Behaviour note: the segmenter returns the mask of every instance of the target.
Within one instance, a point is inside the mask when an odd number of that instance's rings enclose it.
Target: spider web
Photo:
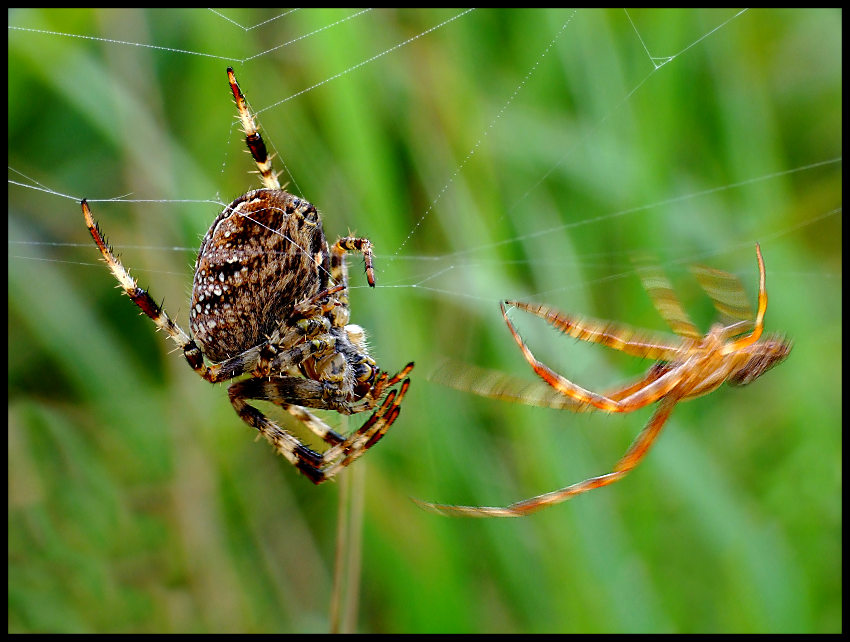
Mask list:
[[[410,422],[394,443],[421,444],[426,467],[451,477],[440,443],[463,451],[477,447],[474,425],[465,433],[441,432],[431,406],[443,402],[452,413],[456,397],[441,397],[423,376],[445,356],[507,372],[528,373],[500,318],[499,300],[534,300],[567,311],[659,330],[663,327],[643,292],[631,258],[636,252],[656,256],[700,329],[708,328],[714,310],[686,268],[696,262],[735,273],[754,300],[757,280],[754,244],[762,243],[771,297],[767,325],[799,340],[791,359],[807,389],[775,381],[763,399],[841,399],[821,373],[840,373],[841,315],[841,39],[837,12],[813,10],[611,11],[351,10],[65,11],[14,10],[9,13],[9,190],[10,380],[29,391],[25,363],[49,361],[51,353],[74,348],[60,329],[71,326],[118,383],[122,365],[112,335],[126,335],[129,358],[145,365],[163,344],[116,292],[83,226],[78,200],[86,197],[109,239],[131,271],[184,327],[193,265],[199,241],[222,206],[259,184],[237,123],[223,69],[233,66],[288,189],[320,208],[329,240],[353,231],[375,242],[376,289],[366,287],[357,256],[349,259],[353,321],[366,327],[378,365],[390,371],[415,358],[414,383],[401,420]],[[588,387],[615,388],[622,367],[515,314],[537,355]],[[525,409],[515,435],[493,428],[523,462],[520,442],[570,439],[557,416],[548,425]],[[483,499],[520,499],[508,473],[485,452],[480,455],[497,477]],[[558,459],[533,492],[582,474]],[[466,498],[438,493],[424,480],[417,496],[452,501]],[[214,391],[232,425],[238,425],[220,389]],[[749,416],[726,400],[723,416]],[[186,369],[174,354],[159,367]],[[244,432],[232,430],[233,443],[244,441]]]
[[[500,324],[496,303],[503,298],[532,298],[568,309],[618,316],[628,307],[609,304],[634,287],[633,252],[654,252],[668,269],[683,272],[688,263],[712,261],[754,283],[753,243],[763,243],[773,279],[790,275],[781,265],[772,266],[773,244],[828,237],[840,219],[840,197],[800,205],[786,191],[834,183],[841,167],[840,149],[824,145],[794,159],[771,153],[776,133],[757,129],[758,111],[740,115],[741,123],[727,129],[743,139],[729,142],[726,158],[689,158],[688,147],[712,135],[710,122],[701,129],[699,110],[705,102],[718,102],[711,85],[697,82],[708,63],[719,67],[714,77],[741,83],[748,56],[765,55],[783,42],[760,42],[761,51],[725,51],[738,32],[770,19],[770,12],[708,11],[518,12],[536,34],[519,56],[507,58],[499,76],[478,78],[468,92],[470,116],[427,113],[449,99],[417,104],[419,79],[449,55],[464,55],[469,64],[441,68],[428,91],[459,90],[475,74],[474,49],[458,54],[454,50],[473,44],[464,31],[484,29],[501,16],[497,11],[184,12],[198,43],[168,31],[164,13],[146,14],[150,35],[128,27],[126,12],[101,12],[99,27],[58,30],[65,12],[13,13],[9,28],[13,56],[38,54],[77,61],[78,79],[57,81],[85,89],[72,105],[101,125],[100,134],[125,148],[109,175],[122,185],[92,180],[85,163],[102,168],[100,141],[67,135],[76,142],[63,155],[62,169],[73,164],[72,179],[45,171],[44,156],[32,146],[10,148],[10,190],[13,204],[46,192],[50,213],[87,195],[107,231],[117,230],[111,212],[98,203],[109,199],[143,214],[145,225],[162,227],[178,211],[182,227],[202,236],[213,211],[257,183],[248,172],[234,115],[225,124],[219,114],[233,109],[221,89],[224,65],[234,65],[289,189],[317,204],[324,213],[329,238],[346,232],[345,225],[375,240],[381,307],[393,297],[413,295],[457,308],[494,328]],[[335,102],[358,90],[358,83],[400,105],[416,134],[403,166],[393,167],[393,159],[362,156],[387,175],[349,176],[338,152],[358,151],[376,144],[357,129],[322,133],[315,143],[299,134],[307,125],[303,119],[318,108],[330,127],[343,128],[341,117],[363,115],[364,105],[348,106],[334,118]],[[17,269],[26,270],[27,260],[77,261],[74,236],[40,242],[39,235],[10,236],[10,252]],[[375,36],[369,47],[328,55],[307,73],[288,79],[304,58],[361,32]],[[139,248],[183,253],[190,266],[195,245],[149,245],[151,236],[115,237],[121,252]],[[760,79],[765,109],[778,108],[781,95],[802,74],[780,81]],[[665,122],[672,92],[693,81],[679,109],[694,109],[671,124]],[[379,185],[398,192],[398,182],[417,181],[405,203],[382,198]],[[135,268],[157,292],[156,279],[180,271],[156,266]],[[180,90],[191,76],[193,88],[209,73],[211,89],[191,96]],[[188,141],[206,140],[204,164],[181,155],[191,153]],[[323,135],[349,136],[347,149],[323,149]],[[173,150],[170,163],[158,162],[156,145],[146,148],[145,137]],[[121,77],[127,92],[111,96],[110,73]],[[817,63],[802,58],[776,67],[790,71]],[[679,154],[675,158],[642,158],[657,147]],[[832,281],[838,274],[834,263],[814,272]],[[152,65],[167,64],[164,81],[151,77]],[[162,101],[153,108],[143,105],[148,90]],[[653,139],[681,138],[681,145],[652,144]],[[376,216],[368,205],[370,199],[384,200]],[[735,154],[745,150],[756,158],[738,163]],[[548,119],[541,122],[535,116],[544,100]],[[378,230],[386,219],[392,232],[380,237]],[[353,270],[352,289],[364,287]],[[375,183],[374,189],[356,185],[359,179]],[[370,120],[370,137],[382,134]]]

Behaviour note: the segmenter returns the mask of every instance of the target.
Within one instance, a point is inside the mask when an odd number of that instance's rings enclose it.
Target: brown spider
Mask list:
[[[369,286],[374,286],[371,242],[366,238],[345,237],[328,247],[318,210],[311,204],[281,189],[265,146],[231,68],[226,71],[250,151],[258,167],[264,188],[251,191],[229,203],[213,222],[201,244],[195,267],[190,316],[191,335],[186,334],[130,275],[112,251],[83,199],[82,211],[92,237],[125,293],[179,346],[190,366],[207,382],[223,382],[247,373],[249,377],[228,386],[229,399],[239,416],[262,435],[303,474],[317,484],[331,478],[380,440],[399,415],[413,363],[391,377],[380,370],[368,353],[363,328],[349,323],[347,269],[344,260],[346,252],[362,252]],[[246,401],[263,400],[274,403],[297,418],[330,447],[321,453],[309,448]],[[365,423],[345,438],[304,407],[333,410],[345,415],[375,410]]]
[[[641,461],[659,434],[677,402],[708,394],[725,382],[735,386],[748,384],[785,359],[792,348],[792,343],[777,334],[761,339],[767,303],[764,264],[760,248],[756,245],[760,277],[757,314],[754,326],[743,289],[733,275],[707,268],[695,268],[696,275],[723,318],[733,320],[728,324],[715,324],[706,336],[702,336],[687,316],[666,278],[659,272],[642,271],[642,278],[657,310],[681,339],[659,336],[606,322],[565,315],[544,306],[508,301],[501,304],[502,313],[513,337],[529,364],[550,388],[548,394],[527,383],[518,384],[508,376],[475,369],[471,375],[456,364],[446,363],[432,378],[457,388],[496,398],[577,411],[600,410],[620,413],[631,412],[658,401],[659,405],[649,422],[611,472],[503,507],[461,506],[419,502],[422,506],[440,513],[469,516],[519,517],[566,500],[578,494],[619,481]],[[562,332],[577,339],[601,344],[638,357],[657,360],[645,376],[636,382],[602,395],[584,389],[555,372],[535,358],[507,316],[506,304],[537,315]]]

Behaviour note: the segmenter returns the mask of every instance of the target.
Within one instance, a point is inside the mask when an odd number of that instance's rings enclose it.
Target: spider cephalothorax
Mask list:
[[[743,288],[734,276],[718,270],[694,266],[695,274],[726,322],[714,325],[704,337],[689,319],[664,275],[646,266],[641,273],[644,284],[659,312],[680,338],[665,337],[615,324],[561,313],[547,306],[508,301],[501,304],[503,317],[523,356],[548,387],[542,391],[526,383],[518,384],[506,375],[475,369],[474,379],[460,367],[447,363],[433,378],[457,388],[496,398],[581,412],[595,410],[619,413],[634,411],[656,402],[660,403],[649,422],[611,472],[504,507],[460,506],[419,502],[426,508],[446,514],[473,516],[518,517],[567,500],[577,495],[618,481],[634,468],[646,454],[678,402],[708,394],[726,382],[736,387],[748,384],[788,357],[792,343],[778,334],[762,338],[767,301],[765,269],[761,249],[756,245],[760,277],[757,314],[754,322]],[[507,314],[507,304],[540,317],[562,332],[577,339],[601,344],[635,356],[657,361],[640,380],[601,395],[584,389],[556,372],[537,359],[520,336]]]
[[[379,441],[396,419],[409,384],[412,362],[392,378],[380,370],[367,351],[363,329],[349,322],[347,270],[343,258],[347,252],[363,253],[368,283],[374,286],[371,242],[366,238],[342,237],[329,247],[315,206],[281,189],[262,140],[233,72],[228,68],[228,77],[250,151],[260,171],[264,188],[251,191],[229,203],[213,222],[201,245],[195,268],[190,314],[190,337],[136,283],[111,250],[95,222],[85,200],[81,203],[86,223],[107,264],[131,299],[179,345],[191,367],[206,380],[219,383],[247,373],[247,378],[229,385],[228,394],[236,412],[314,483],[325,482]],[[261,400],[273,402],[297,418],[331,447],[322,453],[309,448],[246,401]],[[346,415],[375,409],[364,425],[347,437],[338,434],[304,407],[333,410]]]

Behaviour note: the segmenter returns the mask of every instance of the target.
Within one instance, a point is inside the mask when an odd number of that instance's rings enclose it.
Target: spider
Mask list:
[[[701,335],[683,310],[670,284],[662,274],[645,267],[641,272],[644,285],[660,314],[681,339],[656,335],[607,322],[562,314],[546,306],[509,301],[500,304],[503,317],[523,356],[551,392],[547,394],[524,382],[519,384],[508,376],[475,368],[471,374],[455,363],[449,362],[430,377],[454,387],[490,397],[582,412],[594,410],[621,413],[632,412],[655,402],[660,403],[648,423],[610,473],[595,477],[503,507],[458,506],[416,501],[426,508],[439,513],[479,517],[519,517],[567,500],[584,492],[617,482],[638,465],[653,444],[677,402],[708,394],[725,382],[735,386],[747,385],[786,358],[793,344],[780,335],[762,337],[767,301],[765,269],[760,247],[756,247],[760,278],[757,315],[754,323],[743,289],[735,277],[722,271],[695,267],[697,277],[727,324],[716,323],[705,337]],[[540,317],[562,332],[577,339],[604,345],[638,357],[657,360],[643,378],[603,395],[584,389],[555,372],[536,358],[520,336],[507,314],[506,304]]]
[[[284,457],[315,484],[325,482],[376,444],[396,420],[409,385],[413,362],[391,377],[379,369],[367,350],[364,329],[349,322],[347,270],[344,259],[349,251],[363,254],[368,285],[374,287],[372,244],[367,238],[342,237],[329,247],[317,209],[310,203],[283,190],[232,68],[226,70],[249,150],[259,170],[263,186],[238,197],[217,216],[202,241],[195,266],[190,315],[190,335],[183,331],[133,278],[112,251],[84,199],[81,204],[85,222],[108,267],[132,301],[175,342],[194,371],[211,383],[227,381],[247,373],[248,377],[229,385],[229,399],[240,419],[257,430]],[[322,454],[310,448],[249,404],[248,400],[265,400],[283,408],[329,446]],[[336,411],[344,415],[375,410],[363,425],[346,437],[336,432],[305,407]]]

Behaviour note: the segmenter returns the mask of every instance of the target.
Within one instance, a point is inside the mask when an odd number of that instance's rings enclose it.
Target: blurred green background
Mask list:
[[[9,16],[9,630],[14,632],[327,631],[340,484],[310,485],[236,417],[223,387],[203,383],[118,290],[87,235],[77,201],[84,196],[127,267],[185,327],[196,247],[221,205],[259,184],[238,132],[224,67],[233,65],[291,190],[319,206],[329,238],[353,232],[375,242],[378,288],[367,289],[356,258],[352,260],[352,320],[366,327],[376,361],[388,371],[415,360],[414,380],[400,418],[384,441],[356,465],[365,477],[360,605],[352,629],[365,632],[840,631],[841,620],[841,12],[819,10],[679,11],[366,11],[61,11],[13,10]],[[534,379],[500,319],[498,300],[513,297],[655,330],[664,329],[633,272],[632,253],[657,255],[699,326],[708,329],[713,309],[686,267],[696,261],[735,273],[756,298],[755,241],[761,241],[768,273],[767,331],[785,333],[796,342],[790,360],[746,389],[723,389],[677,408],[653,451],[625,481],[517,521],[452,519],[421,511],[409,498],[499,506],[609,471],[652,413],[577,415],[478,398],[432,383],[427,375],[444,356]],[[513,315],[537,355],[584,387],[609,389],[650,365],[597,346],[580,345],[517,313]]]

